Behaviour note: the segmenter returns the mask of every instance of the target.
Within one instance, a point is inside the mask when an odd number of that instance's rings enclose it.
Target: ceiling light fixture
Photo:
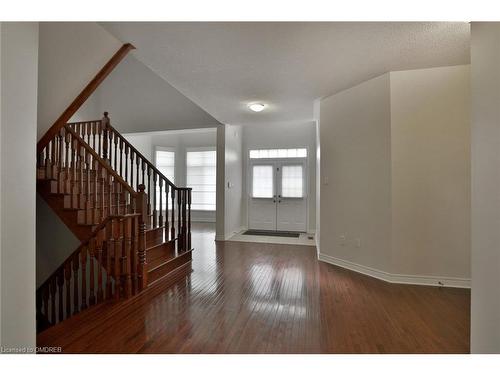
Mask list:
[[[260,112],[264,110],[265,106],[264,104],[259,103],[256,103],[248,105],[249,109],[255,112]]]

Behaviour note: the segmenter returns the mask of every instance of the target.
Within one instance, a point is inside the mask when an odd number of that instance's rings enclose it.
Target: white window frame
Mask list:
[[[216,162],[215,170],[216,172],[216,181],[215,185],[216,193],[215,191],[216,197],[217,200],[217,148],[214,146],[204,146],[202,147],[187,147],[185,150],[185,173],[186,185],[187,187],[188,171],[188,167],[187,162],[188,158],[187,156],[188,152],[194,152],[213,151],[215,152]],[[192,209],[193,211],[210,212],[215,212],[216,210],[216,205],[213,210],[211,208],[210,210]]]
[[[279,160],[300,159],[307,159],[309,154],[309,152],[308,147],[306,147],[302,146],[302,147],[270,148],[256,148],[248,149],[247,156],[249,160]],[[301,149],[306,151],[306,155],[304,156],[286,156],[260,157],[256,157],[252,158],[251,156],[251,152],[254,151],[272,151],[277,150],[275,151],[284,150],[286,151],[291,150],[295,150]]]

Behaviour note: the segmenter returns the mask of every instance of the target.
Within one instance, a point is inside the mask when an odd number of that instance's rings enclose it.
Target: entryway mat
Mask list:
[[[276,231],[262,230],[248,230],[244,232],[241,234],[246,235],[269,236],[285,237],[298,238],[300,235],[300,233],[296,232]]]

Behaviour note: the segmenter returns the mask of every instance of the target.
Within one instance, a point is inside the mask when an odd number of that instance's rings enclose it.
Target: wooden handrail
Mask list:
[[[37,143],[37,153],[40,153],[54,137],[58,134],[62,127],[64,127],[69,120],[104,80],[124,58],[129,52],[135,48],[132,44],[126,43],[119,49],[88,84],[47,131]]]
[[[91,239],[95,237],[102,229],[104,229],[109,222],[116,219],[123,219],[129,217],[133,217],[142,215],[139,213],[132,213],[134,214],[118,215],[112,215],[108,216],[99,224],[95,228],[85,241],[83,241],[65,260],[46,280],[46,281],[39,286],[36,290],[42,290],[42,288],[46,287],[49,282],[59,273],[65,266],[68,261],[73,257],[85,246],[89,243]]]
[[[137,196],[138,194],[124,179],[118,175],[112,167],[101,158],[93,148],[89,145],[67,124],[64,129],[70,133],[71,133],[72,137],[78,141],[102,166],[109,173],[113,176],[115,180],[119,182],[132,196]]]

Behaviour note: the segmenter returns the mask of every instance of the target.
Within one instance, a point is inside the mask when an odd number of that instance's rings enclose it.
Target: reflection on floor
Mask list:
[[[317,261],[314,247],[240,242],[214,242],[214,224],[194,224],[193,229],[193,261],[191,266],[129,300],[96,307],[80,314],[42,333],[37,340],[37,346],[60,346],[65,353],[305,353],[463,353],[469,351],[469,314],[470,294],[468,290],[390,284]]]

